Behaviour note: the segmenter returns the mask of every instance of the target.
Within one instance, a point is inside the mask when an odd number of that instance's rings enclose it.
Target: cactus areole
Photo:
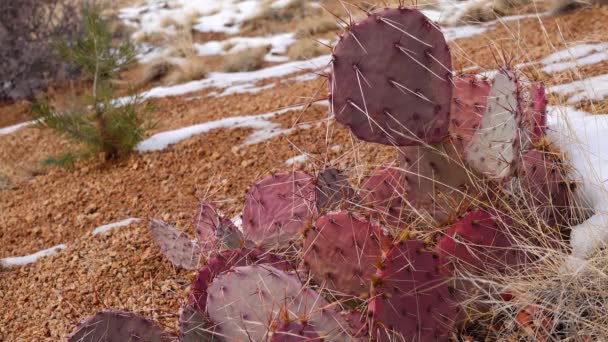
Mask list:
[[[420,12],[414,9],[398,8],[377,12],[353,26],[343,35],[333,51],[332,72],[329,84],[331,95],[331,107],[337,121],[346,126],[361,140],[389,145],[407,146],[420,144],[420,142],[433,143],[439,142],[448,132],[451,101],[453,88],[450,51],[441,31]]]

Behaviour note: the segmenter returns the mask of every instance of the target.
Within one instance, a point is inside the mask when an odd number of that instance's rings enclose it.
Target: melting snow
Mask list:
[[[286,165],[290,166],[296,164],[300,164],[304,163],[308,159],[308,155],[306,154],[300,154],[302,155],[295,156],[286,160],[285,163]]]
[[[0,128],[0,135],[5,135],[13,133],[19,130],[24,127],[32,125],[36,123],[35,119],[34,121],[30,121],[2,128]]]
[[[100,226],[96,228],[92,231],[92,235],[97,235],[111,230],[116,228],[123,227],[130,225],[132,223],[140,221],[142,219],[136,218],[128,218],[128,219]]]
[[[271,46],[270,50],[266,57],[266,61],[277,61],[278,54],[283,54],[287,51],[288,47],[296,41],[293,33],[285,33],[267,37],[235,37],[222,41],[211,41],[200,44],[195,44],[195,48],[200,56],[216,55],[222,55],[239,53],[250,48],[265,46]],[[223,50],[227,43],[232,46],[229,50]]]
[[[579,44],[557,52],[552,54],[541,60],[541,63],[545,65],[542,70],[547,73],[558,72],[584,65],[595,64],[608,59],[608,43],[600,43],[596,44]]]
[[[253,128],[254,130],[245,140],[244,145],[256,144],[281,134],[287,134],[293,131],[293,129],[283,129],[280,124],[270,121],[273,118],[291,111],[304,109],[307,106],[295,106],[263,114],[255,115],[231,117],[186,127],[175,130],[158,133],[140,143],[135,149],[141,152],[154,151],[165,149],[168,146],[197,135],[205,133],[215,129],[224,128]],[[310,128],[310,125],[299,125],[298,128]]]
[[[35,263],[39,258],[55,254],[64,249],[68,246],[64,244],[60,244],[55,246],[48,249],[42,250],[32,254],[24,256],[4,258],[5,259],[0,259],[0,265],[7,267],[17,266],[21,266],[33,263]]]
[[[177,96],[209,88],[226,88],[236,84],[247,85],[254,87],[256,82],[263,79],[280,77],[303,70],[310,70],[322,68],[330,62],[330,55],[325,55],[310,60],[291,62],[254,71],[249,72],[227,73],[218,72],[210,73],[208,78],[168,87],[156,87],[142,94],[142,98],[154,98],[170,96]],[[116,101],[120,104],[130,98],[123,98]]]
[[[608,147],[608,115],[593,115],[568,107],[556,106],[549,108],[548,123],[548,133],[551,140],[557,144],[561,150],[567,154],[572,165],[576,171],[572,178],[580,183],[577,189],[576,194],[583,205],[593,209],[594,215],[584,222],[572,228],[571,241],[574,257],[585,258],[596,248],[608,242]]]
[[[573,104],[585,100],[601,100],[608,95],[608,74],[607,74],[576,81],[569,83],[552,86],[546,89],[548,93],[556,93],[568,97],[567,104]]]

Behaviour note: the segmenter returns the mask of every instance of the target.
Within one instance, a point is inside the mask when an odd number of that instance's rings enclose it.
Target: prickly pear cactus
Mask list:
[[[199,313],[204,314],[206,305],[208,287],[215,277],[223,272],[228,271],[234,267],[241,266],[261,264],[267,264],[279,269],[286,271],[291,269],[289,263],[278,256],[260,249],[248,249],[245,248],[225,251],[209,259],[205,265],[199,270],[196,277],[193,281],[190,288],[189,303],[194,306]]]
[[[348,205],[355,195],[355,191],[350,185],[347,178],[343,174],[342,172],[334,168],[327,168],[320,172],[316,181],[316,203],[317,209],[320,213],[324,213],[342,208]]]
[[[394,228],[403,226],[406,220],[408,214],[409,206],[406,199],[406,194],[409,189],[406,188],[405,173],[397,167],[393,165],[389,165],[376,168],[362,182],[358,195],[361,205],[368,210],[372,217],[379,220],[388,227]]]
[[[478,128],[485,110],[486,105],[490,91],[491,85],[488,81],[479,79],[475,76],[471,75],[463,75],[454,79],[454,89],[451,107],[451,115],[449,131],[456,141],[460,142],[464,145],[468,144]]]
[[[372,278],[375,272],[375,266],[380,260],[382,253],[382,244],[385,239],[379,227],[358,218],[346,211],[328,214],[318,219],[312,228],[306,232],[303,249],[305,264],[310,271],[313,279],[318,283],[331,289],[338,294],[359,295],[369,292]]]
[[[469,274],[482,275],[496,275],[522,265],[526,264],[526,256],[516,246],[516,241],[505,231],[514,224],[510,217],[494,212],[479,209],[467,214],[461,219],[452,225],[438,242],[435,249],[440,258],[442,272],[447,276],[464,271]]]
[[[302,172],[291,172],[287,173],[278,173],[258,181],[251,186],[246,196],[243,214],[243,227],[245,238],[265,246],[276,246],[281,245],[294,238],[296,234],[303,230],[314,212],[315,185],[311,176]]]
[[[379,341],[448,341],[458,311],[448,285],[438,269],[437,255],[426,250],[424,244],[419,241],[411,240],[397,243],[392,250],[388,252],[376,275],[375,286],[369,305],[369,311],[371,315],[371,336]]]
[[[175,337],[165,331],[155,323],[136,314],[131,312],[116,310],[106,310],[87,318],[77,325],[74,331],[68,338],[68,342],[88,342],[109,341],[113,342],[124,341],[168,342],[174,341]]]
[[[444,143],[432,145],[400,147],[398,151],[398,156],[401,167],[405,173],[404,180],[408,189],[406,198],[410,206],[404,219],[409,222],[414,222],[418,219],[427,217],[431,219],[419,223],[422,225],[427,225],[435,226],[443,224],[450,218],[456,216],[459,206],[464,203],[463,200],[470,200],[478,192],[472,180],[474,176],[466,168],[463,161],[460,157],[455,145],[448,139]]]
[[[534,83],[529,88],[529,98],[527,107],[525,111],[525,120],[526,126],[525,126],[528,137],[529,143],[533,144],[537,143],[539,139],[545,135],[547,126],[547,102],[544,85],[541,83]]]
[[[224,249],[235,249],[240,247],[244,244],[242,234],[230,219],[221,216],[217,209],[211,203],[203,202],[199,204],[194,220],[194,226],[198,242],[203,254],[207,255],[212,252],[217,248]]]
[[[198,268],[201,250],[197,243],[192,241],[182,233],[170,225],[158,219],[152,219],[149,226],[151,234],[163,253],[174,266],[190,270],[194,270]]]
[[[297,278],[271,266],[265,265],[235,267],[231,270],[220,275],[212,282],[208,290],[207,307],[207,313],[216,326],[216,332],[229,340],[254,341],[262,341],[269,337],[273,323],[280,312],[286,311],[307,321],[309,326],[327,341],[342,341],[347,340],[347,333],[344,328],[345,324],[327,301],[317,293],[303,286]]]
[[[179,342],[206,342],[219,341],[219,338],[214,335],[203,316],[191,305],[185,305],[180,309],[179,324]]]
[[[316,331],[305,322],[301,322],[292,320],[283,320],[279,322],[279,325],[276,330],[273,331],[272,336],[270,340],[272,342],[320,342],[324,341],[319,336]]]
[[[481,174],[489,178],[501,180],[511,176],[517,165],[521,143],[520,139],[521,119],[522,114],[518,80],[514,72],[504,69],[495,76],[485,109],[480,125],[465,150],[465,158],[469,166]]]
[[[417,145],[422,141],[429,143],[439,142],[448,132],[452,86],[451,58],[448,46],[441,31],[418,10],[406,8],[394,8],[373,13],[367,18],[349,28],[342,36],[333,51],[332,70],[329,84],[331,95],[330,101],[331,109],[337,121],[346,126],[361,140],[389,145]]]

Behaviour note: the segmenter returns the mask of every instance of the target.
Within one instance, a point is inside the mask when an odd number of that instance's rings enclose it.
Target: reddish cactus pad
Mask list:
[[[219,247],[223,249],[233,249],[241,247],[243,240],[240,232],[230,219],[221,216],[216,208],[211,203],[203,202],[199,204],[194,220],[194,225],[197,238],[200,247],[203,254],[207,256],[209,253],[213,252]]]
[[[251,186],[246,196],[243,214],[243,227],[245,238],[265,246],[275,246],[280,245],[294,238],[297,233],[301,232],[309,221],[313,213],[315,190],[314,182],[311,176],[302,172],[292,172],[288,173],[278,173],[258,181]]]
[[[174,336],[166,332],[159,326],[155,323],[134,313],[125,311],[113,310],[106,310],[88,318],[79,323],[72,334],[68,337],[68,342],[89,342],[110,341],[112,342],[125,341],[168,342],[176,340]]]
[[[500,273],[525,262],[524,254],[516,248],[513,240],[505,233],[506,227],[511,226],[513,222],[507,217],[479,209],[469,213],[450,227],[435,247],[435,251],[439,254],[443,273],[450,276],[457,270],[479,275]]]
[[[535,144],[539,139],[545,135],[547,124],[547,109],[546,111],[547,102],[544,85],[541,83],[534,83],[529,88],[529,96],[527,106],[524,111],[524,124],[525,134],[528,138],[527,144]]]
[[[312,327],[304,323],[295,321],[288,322],[282,322],[278,327],[273,333],[270,342],[321,342],[323,341]]]
[[[272,331],[273,324],[281,312],[288,312],[296,317],[307,321],[308,325],[327,341],[346,341],[348,333],[345,329],[346,324],[325,299],[316,292],[304,287],[300,282],[298,278],[268,265],[239,266],[218,276],[209,287],[207,301],[207,312],[210,318],[216,325],[216,332],[224,337],[229,341],[265,341]]]
[[[241,249],[225,251],[209,260],[199,271],[190,288],[189,303],[193,305],[199,313],[204,314],[206,305],[207,291],[209,285],[217,275],[238,266],[242,266],[260,264],[267,264],[282,270],[287,270],[291,268],[287,262],[274,254],[265,251],[260,249],[245,249]]]
[[[389,145],[405,146],[418,144],[422,141],[429,143],[438,142],[447,134],[450,116],[450,102],[452,97],[451,58],[448,46],[441,31],[418,10],[406,8],[388,9],[374,13],[345,32],[333,52],[332,72],[330,81],[331,107],[337,121],[347,126],[361,140]]]
[[[461,142],[465,145],[469,142],[479,126],[482,117],[484,113],[487,100],[491,86],[489,82],[483,80],[479,80],[476,76],[464,75],[454,79],[454,89],[451,107],[450,133],[456,140]]]
[[[458,311],[452,295],[444,277],[439,273],[437,257],[434,253],[426,251],[423,242],[412,240],[399,243],[387,254],[382,266],[377,273],[377,287],[369,305],[369,310],[372,316],[372,337],[380,341],[448,341],[454,325],[454,321]]]
[[[363,181],[358,196],[362,205],[369,211],[372,217],[380,220],[389,227],[400,227],[405,223],[408,208],[406,200],[406,189],[405,173],[397,167],[389,165],[377,168],[367,177]]]
[[[317,220],[313,228],[307,231],[303,249],[305,262],[311,273],[314,280],[321,285],[342,294],[358,295],[369,292],[371,279],[375,272],[375,266],[380,260],[382,252],[381,243],[384,239],[379,227],[373,225],[369,222],[358,219],[348,212],[344,211],[325,215]]]
[[[149,227],[152,235],[156,243],[160,247],[161,251],[174,266],[190,270],[194,270],[198,268],[201,251],[200,247],[188,237],[170,225],[158,219],[151,219]]]

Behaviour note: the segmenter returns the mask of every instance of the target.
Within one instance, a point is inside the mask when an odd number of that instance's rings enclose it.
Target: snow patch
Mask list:
[[[300,154],[302,155],[295,156],[286,160],[285,163],[288,167],[289,166],[296,164],[301,164],[306,162],[308,158],[308,155],[306,154]]]
[[[97,235],[111,230],[116,228],[123,227],[127,226],[135,222],[137,222],[141,220],[142,219],[136,218],[128,218],[128,219],[100,226],[94,229],[91,234],[93,235]]]
[[[0,259],[0,265],[7,267],[21,266],[29,264],[34,263],[40,258],[48,256],[53,255],[68,247],[64,244],[60,244],[50,248],[43,250],[37,252],[29,255],[16,257],[12,257]]]
[[[588,220],[572,228],[571,241],[574,256],[580,258],[587,258],[592,251],[608,242],[608,148],[608,115],[594,115],[565,106],[548,107],[548,134],[552,141],[569,157],[569,161],[576,172],[571,177],[579,183],[575,194],[582,205],[590,208],[595,213]]]
[[[171,145],[200,134],[206,133],[214,129],[227,128],[251,128],[255,130],[245,139],[243,145],[256,144],[282,134],[288,134],[294,130],[294,128],[287,129],[281,128],[280,124],[270,121],[271,119],[291,111],[305,109],[306,105],[287,108],[263,114],[231,117],[164,132],[159,133],[141,142],[137,145],[136,150],[142,152],[157,151],[162,150]],[[297,127],[306,129],[312,126],[303,124]]]
[[[266,46],[270,46],[270,49],[265,59],[270,62],[282,61],[287,57],[278,55],[286,53],[289,46],[295,42],[296,40],[293,33],[285,33],[267,37],[235,37],[222,41],[211,41],[200,44],[194,44],[198,54],[202,56],[235,54],[251,48]],[[227,43],[231,48],[227,50],[223,50]]]
[[[141,97],[146,98],[155,98],[171,96],[178,96],[209,88],[227,88],[236,84],[244,85],[246,84],[251,87],[254,87],[256,82],[264,79],[281,77],[287,75],[305,70],[312,70],[321,68],[327,65],[331,59],[331,55],[325,55],[310,60],[291,62],[278,65],[255,71],[247,72],[229,73],[215,72],[209,74],[208,78],[168,87],[156,87],[142,94]],[[126,97],[115,100],[120,104],[128,102],[132,97]]]
[[[15,132],[25,127],[35,124],[38,121],[34,120],[30,121],[2,128],[0,128],[0,136],[10,134]]]
[[[585,100],[601,100],[608,95],[608,74],[607,74],[576,81],[569,83],[552,86],[546,89],[548,93],[554,93],[568,97],[567,102],[569,104],[573,104]]]
[[[603,61],[608,60],[608,43],[600,43],[596,44],[579,44],[554,53],[541,60],[541,63],[545,65],[541,70],[547,73],[559,72],[569,69],[573,69],[585,65],[595,64]]]

